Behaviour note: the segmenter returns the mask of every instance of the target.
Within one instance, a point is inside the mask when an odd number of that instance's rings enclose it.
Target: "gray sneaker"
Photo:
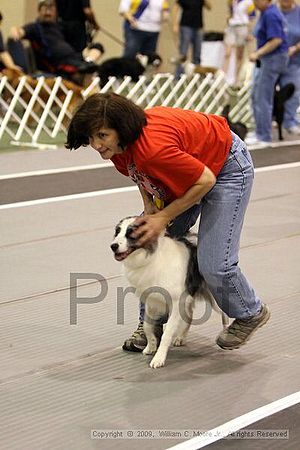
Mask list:
[[[225,350],[231,350],[236,349],[245,344],[250,338],[255,331],[262,326],[269,320],[270,316],[270,311],[267,305],[263,304],[261,310],[259,314],[248,319],[235,319],[229,327],[221,332],[216,341],[218,346]]]
[[[291,127],[286,129],[288,133],[292,134],[293,135],[300,135],[300,125],[295,125]]]
[[[142,352],[146,346],[147,345],[147,341],[143,328],[143,322],[139,322],[138,327],[131,336],[131,337],[127,339],[124,343],[122,347],[122,349],[126,351],[137,352]],[[155,324],[154,332],[159,344],[163,333],[163,324],[157,324],[156,326]]]

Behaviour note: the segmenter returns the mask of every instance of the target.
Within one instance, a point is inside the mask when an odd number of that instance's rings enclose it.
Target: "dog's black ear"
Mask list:
[[[225,118],[226,118],[228,124],[231,130],[236,134],[243,140],[244,140],[247,134],[248,130],[246,125],[240,122],[232,122],[229,120],[229,116],[230,106],[228,103],[224,108],[221,115]]]
[[[230,106],[228,103],[223,109],[222,114],[221,112],[221,116],[225,117],[227,120],[229,117]]]
[[[248,130],[247,126],[244,124],[240,122],[233,123],[229,122],[230,129],[236,134],[243,140],[244,140],[247,134]]]

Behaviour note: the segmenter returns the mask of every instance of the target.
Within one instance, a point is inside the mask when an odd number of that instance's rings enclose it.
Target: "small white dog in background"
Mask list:
[[[136,226],[134,224],[136,217],[129,217],[124,219],[116,226],[114,239],[111,245],[116,261],[122,261],[125,271],[125,275],[129,282],[136,290],[136,294],[145,305],[145,318],[143,326],[147,341],[147,345],[142,354],[155,354],[150,363],[150,367],[157,368],[164,366],[168,350],[172,343],[176,346],[181,346],[188,331],[192,318],[195,300],[206,300],[214,309],[218,309],[212,296],[205,282],[198,269],[196,245],[186,238],[174,239],[166,235],[161,235],[157,242],[146,248],[137,248],[136,241],[131,235]],[[154,333],[154,322],[169,312],[169,318],[165,327],[160,344],[157,350],[157,340]]]

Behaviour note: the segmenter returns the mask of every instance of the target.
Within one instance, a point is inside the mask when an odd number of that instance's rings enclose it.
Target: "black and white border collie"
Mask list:
[[[130,76],[133,82],[138,82],[140,76],[149,72],[151,73],[151,69],[155,71],[162,63],[162,59],[157,53],[153,53],[149,55],[138,55],[134,58],[124,57],[116,57],[107,59],[103,63],[98,66],[97,71],[100,78],[100,86],[103,87],[108,83],[110,77],[115,77],[122,80],[126,76]]]
[[[137,247],[136,241],[131,235],[136,226],[134,224],[136,217],[126,217],[116,226],[114,239],[111,246],[115,259],[123,263],[125,275],[128,281],[136,290],[136,294],[145,305],[144,331],[147,339],[147,345],[142,354],[148,355],[156,353],[150,363],[150,367],[157,368],[164,366],[168,350],[172,343],[175,347],[182,345],[191,323],[194,306],[196,299],[205,300],[216,310],[215,302],[207,287],[205,282],[198,269],[196,245],[186,238],[174,239],[166,235],[161,235],[155,243],[145,248]],[[169,312],[169,317],[160,344],[157,350],[157,340],[154,334],[154,322]]]

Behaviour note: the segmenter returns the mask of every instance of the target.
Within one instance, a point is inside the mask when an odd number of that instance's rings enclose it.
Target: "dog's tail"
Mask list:
[[[222,324],[224,329],[226,329],[228,327],[229,323],[229,317],[221,310],[212,294],[209,289],[207,285],[202,294],[202,296],[206,302],[210,305],[213,310],[219,314],[221,314]]]
[[[219,309],[213,296],[211,293],[203,276],[199,270],[197,254],[197,247],[195,243],[190,241],[187,237],[182,237],[177,240],[181,242],[188,248],[190,253],[187,272],[185,284],[186,289],[189,295],[196,298],[197,297],[204,299],[215,311],[218,311]]]

